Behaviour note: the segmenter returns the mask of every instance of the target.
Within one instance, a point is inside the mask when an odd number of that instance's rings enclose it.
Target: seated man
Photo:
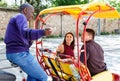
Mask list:
[[[85,39],[86,45],[86,61],[87,59],[86,63],[87,61],[87,66],[91,74],[91,76],[92,76],[98,73],[106,70],[106,64],[104,62],[104,52],[100,45],[95,42],[94,39],[95,34],[94,30],[90,29],[86,29],[85,37],[83,40],[83,34],[81,38],[82,43]],[[82,52],[80,58],[81,62],[85,63],[84,62],[84,52]],[[81,49],[81,50],[84,49],[84,44]]]

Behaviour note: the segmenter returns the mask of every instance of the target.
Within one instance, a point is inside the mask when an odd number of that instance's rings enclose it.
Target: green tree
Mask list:
[[[120,13],[120,3],[119,2],[115,0],[116,1],[111,1],[109,2],[112,6],[116,8],[119,13]],[[118,20],[118,28],[120,31],[120,17]]]
[[[116,0],[114,1],[109,1],[110,5],[111,5],[117,9],[119,13],[120,11],[120,2],[117,2]]]
[[[58,6],[69,5],[82,4],[88,3],[88,0],[83,0],[85,1],[79,0],[46,0],[49,1],[52,5],[53,6]]]
[[[7,4],[4,0],[4,2],[1,0],[0,1],[0,7],[7,7]]]

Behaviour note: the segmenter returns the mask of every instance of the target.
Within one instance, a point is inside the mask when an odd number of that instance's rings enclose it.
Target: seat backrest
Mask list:
[[[102,72],[97,74],[92,77],[92,81],[113,81],[113,77],[111,72],[109,71],[104,71]]]
[[[76,80],[76,78],[75,78],[74,73],[72,72],[71,65],[73,66],[74,64],[64,63],[62,61],[59,61],[59,58],[58,59],[56,59],[56,56],[52,56],[52,55],[50,56],[45,55],[43,56],[44,62],[48,68],[49,67],[49,69],[51,69],[51,70],[49,70],[50,71],[50,74],[54,75],[58,77],[59,74],[59,78],[62,78],[62,79],[68,80],[69,78],[72,78],[73,79],[73,81],[78,81],[78,80]],[[74,71],[78,72],[77,68],[75,68],[75,65],[73,69],[74,69]],[[54,71],[56,69],[57,72],[58,73],[58,75],[56,74],[56,72]],[[51,63],[52,63],[53,66],[51,66]],[[50,63],[49,60],[52,62]],[[50,59],[48,60],[48,59]],[[54,66],[54,68],[53,67]],[[54,69],[54,68],[56,68]]]

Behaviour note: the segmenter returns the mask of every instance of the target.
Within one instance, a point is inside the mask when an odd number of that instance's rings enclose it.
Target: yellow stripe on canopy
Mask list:
[[[109,5],[104,3],[96,2],[94,3],[85,4],[83,8],[84,11],[92,11],[99,10],[100,7],[100,10],[110,10],[114,8]]]
[[[82,5],[77,5],[63,6],[54,7],[42,10],[39,14],[40,15],[52,13],[63,13],[64,12],[69,14],[75,17],[76,19],[78,15],[80,12],[84,12],[87,13],[82,15],[86,16],[84,15],[89,15],[95,11],[99,10],[98,11],[98,12],[93,15],[94,17],[101,18],[120,18],[120,15],[117,10],[116,10],[111,6],[107,4],[103,3],[97,3],[99,2],[95,3],[91,3]]]
[[[94,13],[94,17],[99,18],[120,18],[120,14],[115,10],[107,12],[99,12],[95,14]]]
[[[111,6],[107,4],[103,3],[92,3],[84,5],[83,10],[84,12],[85,10],[88,14],[93,12],[99,10],[98,12],[93,15],[94,17],[99,18],[120,18],[120,15],[117,10],[116,10]]]
[[[80,12],[82,10],[80,6],[82,5],[72,5],[70,6],[62,6],[54,7],[42,10],[39,14],[40,15],[52,13],[59,13],[63,12],[72,11],[79,11]],[[68,12],[68,13],[69,13],[70,12]]]

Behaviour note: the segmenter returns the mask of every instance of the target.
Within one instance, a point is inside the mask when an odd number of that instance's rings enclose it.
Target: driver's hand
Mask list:
[[[45,30],[45,36],[47,36],[51,35],[52,31],[51,28],[45,28],[44,32]]]

